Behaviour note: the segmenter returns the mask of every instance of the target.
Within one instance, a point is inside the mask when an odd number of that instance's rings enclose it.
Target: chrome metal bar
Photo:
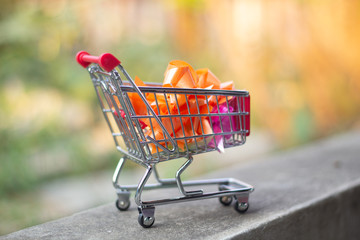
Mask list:
[[[216,185],[220,185],[221,189],[220,191],[212,192],[208,192],[200,194],[188,195],[173,198],[156,200],[148,201],[143,201],[141,205],[146,205],[153,206],[169,204],[174,203],[191,201],[196,200],[212,198],[226,196],[232,196],[243,197],[248,198],[249,194],[254,191],[254,187],[248,184],[238,180],[231,178],[222,178],[218,179],[200,180],[188,181],[184,181],[182,186],[195,186]],[[174,187],[170,184],[153,184],[147,185],[145,189],[150,189],[165,188]],[[131,186],[127,186],[129,190]]]
[[[217,179],[197,180],[186,181],[182,181],[182,185],[186,187],[197,186],[216,185],[220,185],[229,186],[231,190],[232,189],[237,188],[249,188],[253,189],[253,187],[252,186],[248,184],[232,178],[221,178]],[[171,178],[172,179],[163,179],[161,180],[165,182],[165,184],[161,183],[147,184],[143,188],[149,190],[153,189],[166,188],[170,188],[177,187],[177,185],[176,180]],[[122,187],[131,190],[136,190],[138,187],[138,185],[125,185]]]
[[[227,114],[226,114],[229,119],[230,125],[230,132],[235,131],[236,127],[234,126],[233,125],[233,117],[228,115],[232,112],[230,112],[230,108],[228,98],[228,96],[224,97],[226,98],[226,102],[227,110],[228,108]],[[232,139],[234,143],[235,140],[235,134],[232,134]]]
[[[173,152],[176,150],[177,146],[176,142],[173,140],[161,121],[156,114],[149,104],[139,88],[134,82],[124,68],[120,65],[118,65],[118,67],[126,77],[127,79],[131,84],[134,89],[139,95],[142,100],[146,105],[148,109],[155,118],[161,128],[164,132],[167,137],[172,144],[172,148],[166,150],[172,153]]]
[[[209,116],[208,112],[207,114],[177,114],[165,115],[161,115],[157,116],[161,119],[162,118],[168,118],[169,116],[174,117],[209,117]],[[226,117],[227,116],[235,116],[246,115],[250,115],[246,112],[235,112],[231,113],[226,113]],[[131,117],[137,119],[142,118],[154,118],[153,116],[143,115],[136,115]],[[211,116],[224,116],[225,114],[223,113],[211,113]]]
[[[122,189],[127,190],[127,188],[125,188],[121,187],[118,183],[119,176],[122,169],[125,163],[126,159],[126,157],[121,157],[119,161],[116,168],[112,178],[113,186],[117,189]]]
[[[207,109],[209,114],[210,126],[213,126],[212,118],[210,114],[211,114],[210,108],[209,105],[208,95],[205,95]],[[215,147],[217,146],[217,142],[215,136],[216,135],[213,135],[213,139],[212,139],[214,142],[214,147],[215,145],[214,149],[218,149]]]
[[[184,138],[186,136],[184,127],[183,123],[183,119],[182,121],[183,117],[181,116],[179,116],[180,120],[180,123]],[[181,114],[179,103],[177,98],[177,94],[174,95],[174,96],[176,104],[178,114]],[[189,148],[186,140],[185,142],[184,140],[186,148],[186,152],[189,152]]]
[[[174,138],[176,135],[176,134],[173,122],[174,118],[173,114],[171,114],[171,113],[168,101],[166,100],[165,103],[166,103],[166,107],[168,112],[168,116],[170,119],[171,127],[173,134]],[[166,93],[163,93],[164,97],[164,99],[168,99],[167,98],[167,97]],[[177,154],[179,154],[179,148],[177,148]]]
[[[167,140],[166,139],[160,140],[155,140],[155,139],[150,137],[150,136],[145,137],[152,143],[156,145],[156,146],[160,148],[164,151],[168,150],[167,149],[167,148],[163,146],[158,142],[165,142],[166,144]]]
[[[195,130],[193,124],[193,120],[190,107],[189,104],[188,98],[186,94],[185,93],[185,97],[187,109],[190,116],[189,118],[192,131],[193,137],[192,139],[196,142],[195,143],[196,151],[198,151],[198,144],[197,142]]]
[[[185,191],[184,187],[181,180],[181,175],[184,170],[191,164],[193,159],[191,155],[189,155],[188,159],[180,168],[177,172],[175,177],[178,188],[180,192],[181,193],[185,196],[199,195],[203,194],[203,192],[202,190],[190,191]]]
[[[137,187],[135,195],[135,201],[138,206],[142,205],[141,197],[143,189],[144,189],[145,185],[149,178],[152,172],[153,167],[150,165],[148,165],[144,175],[140,181]]]
[[[243,188],[239,189],[227,190],[222,191],[212,192],[195,195],[188,195],[180,197],[174,198],[155,200],[142,202],[143,205],[147,205],[152,206],[162,205],[176,203],[192,201],[196,200],[213,198],[225,196],[230,196],[237,195],[241,196],[242,194],[247,195],[252,192],[252,188]]]
[[[226,132],[220,132],[218,133],[208,134],[204,134],[200,136],[201,135],[197,136],[180,137],[176,137],[173,139],[177,140],[181,140],[197,138],[203,137],[207,138],[205,137],[210,137],[214,135],[217,136],[229,135],[230,133]],[[244,134],[247,132],[244,130],[240,131],[240,130],[238,131],[233,131],[231,134]],[[167,140],[155,140],[158,142],[162,142]],[[155,141],[149,139],[150,142]],[[147,143],[149,143],[148,141]]]
[[[158,101],[157,96],[158,95],[154,94],[154,97],[157,109],[158,115],[159,116],[161,116],[162,113],[161,112]],[[168,149],[168,142],[167,144],[168,140],[167,141],[166,136],[164,132],[164,129],[163,131],[163,135],[164,139],[163,139],[165,144],[165,148],[162,150],[167,149]]]
[[[155,133],[153,125],[152,120],[153,119],[149,118],[150,125],[150,129],[153,136],[153,139],[156,139]],[[158,150],[158,145],[155,144],[157,156],[158,156],[158,159],[160,159],[159,148]],[[147,109],[148,115],[149,113],[149,109]],[[153,158],[156,156],[152,155]]]
[[[248,91],[240,90],[225,90],[211,89],[189,88],[177,88],[159,87],[141,86],[137,88],[142,91],[141,92],[161,93],[178,94],[187,94],[192,95],[196,94],[203,95],[214,95],[233,96],[242,96],[246,97],[250,95]],[[125,85],[120,85],[124,92],[125,91],[132,92],[135,90],[131,87],[133,86]]]

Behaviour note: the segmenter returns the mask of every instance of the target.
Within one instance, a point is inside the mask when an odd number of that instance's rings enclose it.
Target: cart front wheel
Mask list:
[[[224,205],[224,206],[228,206],[232,203],[233,197],[231,196],[221,196],[223,197],[219,197],[219,199],[220,203]]]
[[[138,222],[141,226],[145,228],[149,228],[154,224],[155,220],[155,218],[153,217],[144,217],[142,213],[140,213],[138,217]]]
[[[240,213],[244,213],[248,210],[249,206],[249,203],[247,202],[240,202],[236,201],[235,206],[234,205],[235,210],[239,212]]]
[[[130,206],[130,201],[126,201],[117,199],[115,204],[117,208],[121,211],[126,211]]]

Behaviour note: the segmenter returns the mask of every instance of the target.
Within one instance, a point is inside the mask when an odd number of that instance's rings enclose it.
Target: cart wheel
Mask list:
[[[224,205],[224,206],[228,206],[232,203],[233,197],[231,196],[221,196],[223,197],[219,197],[219,199],[220,203]]]
[[[244,213],[248,210],[249,206],[249,203],[247,202],[240,202],[240,204],[237,200],[235,203],[234,209],[235,207],[235,210],[239,212],[240,213]]]
[[[141,212],[138,217],[138,222],[141,226],[145,228],[149,228],[154,224],[155,220],[155,218],[153,217],[148,217],[144,218],[143,214]]]
[[[126,211],[130,206],[130,201],[125,201],[117,199],[115,204],[117,208],[121,211]]]

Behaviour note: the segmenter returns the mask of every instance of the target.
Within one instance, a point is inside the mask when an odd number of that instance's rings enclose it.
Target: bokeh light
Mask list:
[[[145,81],[162,82],[167,63],[174,59],[185,60],[196,68],[209,67],[222,82],[233,80],[237,88],[250,90],[252,98],[252,131],[269,134],[276,149],[288,148],[359,127],[360,113],[360,6],[360,1],[321,0],[293,1],[239,0],[199,0],[195,1],[135,0],[84,0],[72,1],[19,0],[15,1],[3,1],[0,11],[0,217],[0,234],[9,232],[47,220],[56,216],[34,211],[40,208],[35,196],[30,194],[37,186],[53,179],[114,168],[118,157],[87,74],[75,61],[76,51],[85,50],[95,55],[105,52],[111,52],[121,60],[132,77],[138,76]],[[31,202],[35,205],[20,205],[25,201]],[[23,211],[31,213],[25,217]]]

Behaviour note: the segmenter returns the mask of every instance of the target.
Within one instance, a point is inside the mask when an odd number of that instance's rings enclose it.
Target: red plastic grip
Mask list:
[[[99,56],[100,57],[90,55],[90,54],[84,51],[81,51],[77,53],[76,58],[77,62],[82,66],[85,68],[87,67],[92,63],[97,63],[102,68],[106,71],[108,72],[112,71],[115,67],[121,63],[118,59],[111,54],[109,53],[105,53]]]

